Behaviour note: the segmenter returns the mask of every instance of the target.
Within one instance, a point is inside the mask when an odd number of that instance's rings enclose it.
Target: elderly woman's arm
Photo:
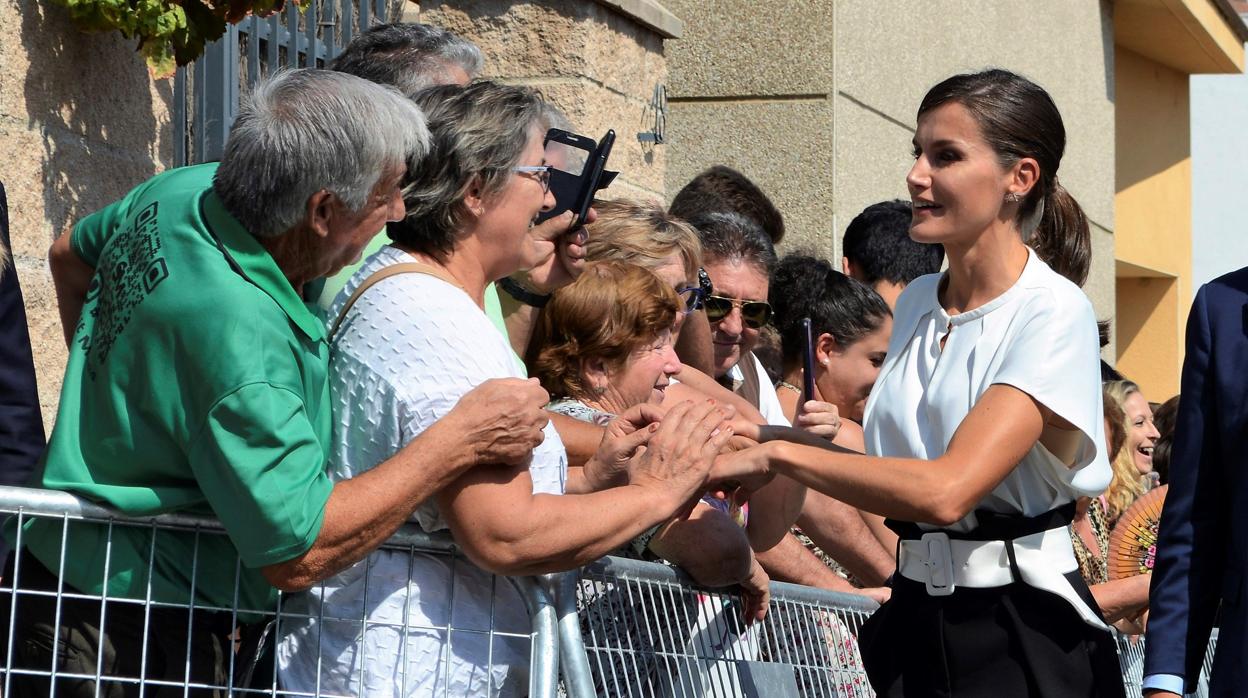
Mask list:
[[[565,570],[582,565],[612,552],[656,524],[677,516],[706,485],[713,459],[732,434],[721,413],[710,401],[697,404],[684,403],[671,409],[660,424],[648,427],[637,436],[649,439],[630,465],[628,485],[588,494],[570,495],[533,494],[528,469],[477,469],[462,476],[438,495],[438,504],[461,548],[481,567],[500,574],[526,575]]]

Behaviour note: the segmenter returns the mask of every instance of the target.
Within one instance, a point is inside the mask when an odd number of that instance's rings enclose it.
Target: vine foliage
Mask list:
[[[125,38],[138,40],[138,50],[146,60],[154,76],[161,78],[171,76],[178,66],[187,64],[202,54],[206,44],[222,36],[228,23],[237,23],[251,14],[265,16],[281,10],[285,0],[210,0],[206,3],[199,0],[55,0],[68,8],[73,21],[84,31],[119,31]],[[296,0],[296,4],[303,10],[311,0]]]

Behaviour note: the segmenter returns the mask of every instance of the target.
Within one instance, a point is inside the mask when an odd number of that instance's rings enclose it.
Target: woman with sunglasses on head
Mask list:
[[[880,696],[1124,696],[1113,637],[1080,575],[1068,532],[1077,497],[1100,495],[1110,480],[1102,417],[1097,328],[1092,306],[1080,289],[1043,262],[1031,248],[1087,250],[1090,238],[1086,217],[1056,176],[1065,145],[1065,130],[1055,103],[1041,87],[1006,70],[950,77],[930,90],[919,107],[913,145],[916,160],[906,179],[913,205],[912,239],[945,245],[949,271],[916,279],[899,298],[887,358],[865,409],[866,457],[771,442],[738,457],[766,459],[773,469],[853,505],[886,516],[901,538],[892,598],[864,626],[860,637],[868,677]]]

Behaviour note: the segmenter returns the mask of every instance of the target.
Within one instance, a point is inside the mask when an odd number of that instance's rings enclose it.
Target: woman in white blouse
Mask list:
[[[901,539],[892,598],[863,626],[861,640],[869,678],[881,696],[1111,696],[1124,694],[1112,638],[1078,573],[1068,530],[1077,497],[1099,495],[1111,478],[1104,445],[1096,326],[1092,307],[1079,288],[1050,269],[1032,248],[1047,254],[1086,253],[1089,235],[1085,215],[1056,178],[1066,139],[1059,111],[1044,89],[1005,70],[951,77],[931,89],[921,104],[913,143],[916,161],[907,178],[913,208],[912,239],[945,245],[949,271],[916,279],[899,298],[887,357],[865,411],[866,456],[830,453],[785,443],[770,443],[741,457],[770,460],[772,469],[858,507],[887,516]]]

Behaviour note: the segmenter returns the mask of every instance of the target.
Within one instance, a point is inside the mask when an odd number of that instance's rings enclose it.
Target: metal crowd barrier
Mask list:
[[[80,593],[62,586],[50,591],[24,586],[20,558],[13,578],[0,580],[0,609],[13,619],[20,599],[45,598],[55,603],[59,631],[61,609],[70,602],[99,602],[99,628],[118,609],[143,609],[143,655],[138,673],[116,670],[100,656],[92,671],[66,672],[64,665],[28,666],[19,661],[14,646],[27,640],[15,623],[0,629],[0,696],[16,696],[14,681],[35,686],[39,695],[144,696],[328,696],[321,683],[322,672],[356,672],[361,694],[396,693],[406,696],[472,695],[588,698],[592,696],[664,698],[808,698],[872,696],[856,641],[861,625],[877,607],[869,598],[774,582],[766,620],[747,626],[737,590],[699,588],[681,571],[667,565],[608,557],[575,571],[536,578],[498,578],[476,570],[476,576],[490,579],[493,601],[485,624],[456,609],[456,593],[474,578],[458,572],[466,562],[447,536],[432,536],[405,526],[382,547],[411,557],[430,556],[445,567],[450,581],[446,600],[421,597],[421,606],[445,601],[441,611],[424,608],[415,623],[406,605],[400,623],[372,622],[364,609],[376,603],[368,588],[373,567],[363,577],[363,598],[358,615],[302,610],[299,594],[278,594],[271,608],[216,607],[195,601],[179,604],[153,599],[150,583],[144,600]],[[61,492],[0,486],[0,518],[16,518],[19,549],[21,523],[32,518],[54,519],[62,530],[62,557],[71,523],[93,522],[107,526],[104,559],[107,567],[114,531],[127,526],[189,537],[197,552],[202,537],[226,535],[212,519],[183,515],[125,516]],[[150,618],[171,612],[184,615],[191,629],[205,611],[228,619],[227,668],[220,683],[191,680],[192,650],[188,632],[178,638],[186,646],[180,671],[150,676],[147,659],[148,633],[159,643]],[[316,683],[312,690],[284,685],[272,652],[260,651],[287,627],[300,624],[317,628],[344,623],[367,639],[375,632],[398,641],[387,649],[365,642],[360,656],[325,656],[317,633]],[[1139,695],[1144,651],[1142,637],[1118,636],[1118,648],[1126,695]],[[488,654],[487,670],[453,686],[451,673],[465,647],[483,647]],[[528,623],[518,630],[495,613],[516,615],[497,590],[503,579],[515,586]],[[408,657],[409,639],[423,634],[445,638],[445,653]],[[392,673],[371,684],[364,668],[382,658]],[[1204,697],[1217,637],[1215,629],[1196,696]],[[407,579],[391,580],[400,587],[412,579],[409,566]],[[236,599],[239,563],[233,561]],[[63,657],[70,650],[58,646],[53,651]],[[147,559],[149,580],[154,554]],[[197,556],[190,573],[196,579]]]
[[[271,645],[282,632],[282,623],[306,622],[314,616],[291,612],[287,607],[297,595],[278,593],[272,608],[219,607],[196,601],[193,588],[189,604],[153,600],[150,581],[155,552],[147,559],[148,589],[146,599],[136,600],[108,594],[84,594],[58,584],[53,592],[23,585],[22,558],[18,558],[13,578],[0,581],[0,599],[11,621],[0,644],[7,649],[0,657],[2,696],[20,695],[14,682],[39,695],[137,696],[242,695],[292,696],[331,695],[320,690],[321,657],[317,662],[318,678],[315,692],[287,690],[279,679],[278,664],[258,641],[249,646],[247,639],[261,637]],[[363,601],[359,617],[330,617],[321,609],[315,616],[317,623],[351,623],[361,635],[378,630],[400,637],[398,677],[388,677],[409,692],[408,667],[419,668],[424,678],[436,671],[445,676],[437,696],[452,695],[450,673],[458,646],[484,643],[490,663],[485,677],[472,677],[485,695],[556,697],[559,656],[557,618],[550,594],[533,578],[509,579],[523,601],[528,627],[519,632],[495,626],[495,613],[516,610],[490,607],[487,628],[461,623],[462,610],[454,606],[455,593],[463,580],[456,566],[465,562],[448,537],[429,535],[407,526],[388,540],[383,549],[435,557],[449,570],[450,590],[443,609],[424,613],[446,617],[446,624],[378,626],[366,620]],[[21,524],[32,518],[53,519],[62,529],[62,564],[74,565],[74,560],[64,560],[65,538],[73,523],[90,522],[107,526],[104,556],[107,571],[115,532],[124,527],[142,527],[166,535],[184,535],[195,552],[190,579],[197,579],[199,545],[205,537],[226,535],[217,521],[187,515],[125,516],[62,492],[0,486],[0,519],[15,518],[18,525],[15,549],[22,548]],[[61,626],[61,612],[69,603],[94,601],[100,610],[98,629],[127,609],[143,608],[142,641],[143,657],[139,658],[139,672],[111,669],[116,658],[101,652],[92,672],[64,670],[74,648],[65,646],[67,629]],[[192,631],[208,612],[228,621],[230,647],[224,647],[224,679],[218,683],[191,680],[192,651],[189,631],[177,641],[186,643],[184,654],[175,643],[172,652],[184,666],[158,673],[148,660],[149,647],[162,641],[153,617],[171,612],[184,615]],[[21,661],[21,644],[34,641],[17,624],[18,600],[52,599],[56,610],[53,654],[61,661],[33,667]],[[446,656],[405,657],[410,635],[435,633],[445,639]],[[527,645],[527,657],[517,666],[499,666],[495,661],[504,643]],[[360,672],[360,685],[365,687],[364,665],[370,658],[357,658],[349,670]],[[234,599],[238,600],[238,561],[234,560]],[[373,603],[364,575],[364,598]],[[505,684],[496,683],[495,673],[508,677]],[[424,597],[421,605],[439,601]],[[511,682],[514,673],[526,678]],[[507,584],[494,577],[490,584]]]
[[[561,644],[565,650],[564,680],[570,696],[614,696],[670,698],[827,697],[872,697],[857,646],[857,631],[878,605],[865,597],[782,583],[772,583],[770,610],[762,623],[746,625],[740,596],[732,590],[697,588],[685,574],[666,565],[609,557],[562,577],[559,598]],[[569,650],[583,644],[584,653],[568,660]]]

